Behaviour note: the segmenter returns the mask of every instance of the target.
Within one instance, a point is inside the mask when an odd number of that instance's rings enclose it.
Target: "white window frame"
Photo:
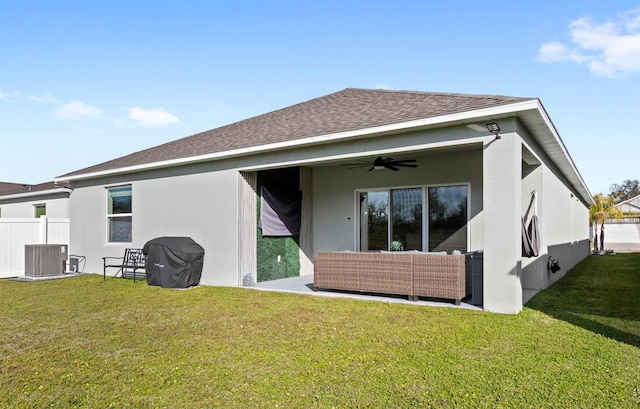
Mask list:
[[[105,189],[105,212],[106,216],[105,221],[105,229],[106,235],[105,239],[107,244],[131,244],[133,240],[133,188],[132,184],[126,184],[122,185],[108,186]],[[130,189],[131,201],[131,213],[110,213],[109,205],[110,193],[112,189],[124,188],[127,187]],[[126,242],[122,241],[112,241],[110,229],[111,225],[111,219],[117,217],[129,217],[131,225],[130,241]]]

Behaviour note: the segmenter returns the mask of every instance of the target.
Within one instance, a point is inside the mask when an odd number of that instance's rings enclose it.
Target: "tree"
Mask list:
[[[624,201],[640,195],[640,182],[636,179],[632,180],[628,179],[621,184],[615,184],[611,185],[610,190],[610,197],[614,199],[615,204],[620,203]]]
[[[621,218],[623,215],[619,208],[615,207],[615,202],[613,197],[603,195],[599,193],[593,197],[595,205],[591,206],[589,210],[590,224],[593,228],[594,246],[595,253],[604,252],[604,226],[605,220],[613,218]]]

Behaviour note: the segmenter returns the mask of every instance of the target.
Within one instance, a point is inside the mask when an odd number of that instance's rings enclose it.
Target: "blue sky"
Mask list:
[[[133,152],[351,87],[504,95],[540,98],[591,192],[607,194],[612,184],[640,178],[640,1],[542,1],[525,3],[510,1],[232,1],[0,1],[0,181],[33,184],[48,181],[57,176]]]

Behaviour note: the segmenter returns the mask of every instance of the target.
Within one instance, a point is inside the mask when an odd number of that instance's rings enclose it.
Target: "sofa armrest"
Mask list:
[[[456,301],[458,305],[461,299],[466,296],[466,280],[465,255],[452,255],[418,254],[413,254],[413,288],[415,296],[451,299]]]

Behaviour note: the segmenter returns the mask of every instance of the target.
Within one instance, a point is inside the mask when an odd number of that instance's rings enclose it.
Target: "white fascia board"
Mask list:
[[[589,190],[574,162],[566,147],[553,123],[541,103],[538,100],[538,111],[554,139],[554,141],[560,148],[564,157],[579,185],[575,187],[581,191],[584,200],[590,205],[594,205],[595,203]],[[571,175],[567,175],[571,181]]]
[[[58,177],[53,180],[67,182],[157,169],[169,167],[230,158],[235,157],[303,146],[333,142],[359,137],[370,136],[401,131],[406,131],[458,122],[468,122],[474,119],[510,114],[515,114],[520,111],[535,109],[539,107],[538,100],[534,99],[526,101],[488,108],[457,113],[366,128],[292,140],[207,154],[138,165],[65,177]]]
[[[53,189],[40,191],[20,193],[9,195],[4,196],[0,196],[0,200],[16,199],[21,198],[27,198],[31,197],[42,196],[51,194],[68,193],[72,192],[72,190],[67,188],[56,188],[58,189]]]

